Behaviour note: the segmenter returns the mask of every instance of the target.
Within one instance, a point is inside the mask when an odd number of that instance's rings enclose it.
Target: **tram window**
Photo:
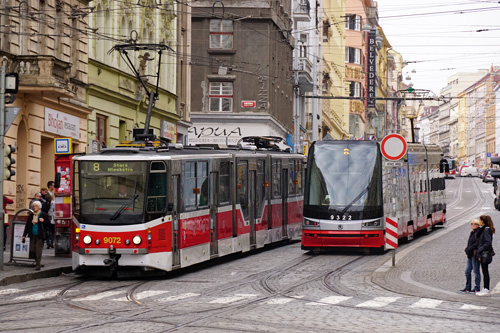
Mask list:
[[[303,193],[302,182],[303,170],[301,161],[299,160],[300,161],[296,161],[296,183],[297,189],[296,191],[297,195],[302,195]]]
[[[275,198],[281,197],[281,161],[274,161],[272,167],[272,197]]]
[[[151,163],[151,168],[149,180],[148,196],[147,207],[147,212],[164,212],[166,208],[166,166],[164,162],[157,162],[155,161]]]
[[[183,167],[182,174],[182,199],[184,207],[187,210],[193,209],[196,205],[196,162],[186,162]]]
[[[266,191],[267,187],[265,185],[265,177],[266,173],[265,166],[265,161],[263,160],[258,160],[257,163],[257,178],[256,201],[256,209],[258,216],[262,216],[262,208],[265,204],[266,196]]]
[[[295,194],[295,165],[291,163],[289,171],[288,184],[288,192],[289,196],[294,196]]]
[[[208,205],[209,182],[208,177],[208,162],[198,162],[196,184],[197,182],[197,189],[199,189],[198,205],[199,207],[203,207]]]
[[[219,185],[219,196],[220,204],[229,204],[230,202],[230,162],[221,162],[220,166]]]
[[[245,161],[238,164],[238,196],[244,218],[247,219],[248,217],[248,162]]]

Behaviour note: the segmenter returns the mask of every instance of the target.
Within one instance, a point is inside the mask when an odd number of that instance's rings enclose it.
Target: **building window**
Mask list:
[[[356,48],[346,47],[345,50],[345,62],[359,64],[361,64],[361,50]]]
[[[215,112],[232,112],[233,94],[233,82],[210,82],[209,94],[209,98],[210,110],[208,111]]]
[[[349,97],[354,97],[359,98],[361,95],[361,83],[352,81],[351,83],[350,81],[350,92]]]
[[[106,126],[107,120],[104,116],[98,115],[96,117],[96,126],[97,128],[96,139],[99,143],[99,150],[104,145],[106,145]]]
[[[328,41],[329,36],[329,32],[331,25],[329,21],[323,21],[323,39],[326,41]]]
[[[227,20],[213,19],[215,20],[210,20],[210,49],[233,49],[233,21]]]
[[[354,30],[361,31],[361,20],[362,20],[361,16],[353,14],[348,14],[346,15],[345,28],[349,30]]]

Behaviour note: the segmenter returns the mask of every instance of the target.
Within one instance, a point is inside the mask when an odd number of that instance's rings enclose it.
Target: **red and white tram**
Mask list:
[[[374,141],[340,141],[326,140],[313,143],[309,151],[305,190],[302,248],[306,250],[340,247],[355,247],[384,249],[386,224],[390,220],[398,224],[398,238],[412,239],[414,234],[420,230],[430,231],[434,225],[446,222],[445,186],[444,178],[446,166],[442,161],[442,150],[437,146],[408,143],[408,151],[404,158],[399,162],[387,161],[382,157],[379,143]]]
[[[222,149],[168,146],[153,142],[149,144],[131,144],[103,150],[99,153],[78,156],[73,159],[74,187],[72,238],[72,251],[73,269],[80,273],[128,274],[143,271],[170,271],[233,253],[249,251],[277,241],[296,239],[300,238],[302,225],[304,156],[277,149],[280,145],[281,138],[250,137],[245,139],[240,149]]]

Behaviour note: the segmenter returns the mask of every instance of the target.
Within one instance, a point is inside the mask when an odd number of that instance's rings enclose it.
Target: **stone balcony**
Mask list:
[[[6,73],[19,73],[19,80],[20,90],[39,91],[43,91],[52,90],[52,92],[64,96],[73,96],[76,88],[71,82],[71,68],[72,64],[60,60],[55,57],[47,55],[14,55],[4,52],[0,52],[0,56],[6,56]]]

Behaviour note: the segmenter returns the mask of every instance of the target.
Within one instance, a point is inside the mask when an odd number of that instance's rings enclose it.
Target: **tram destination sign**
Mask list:
[[[84,161],[83,164],[83,168],[87,173],[92,174],[134,174],[141,173],[145,172],[146,168],[146,162],[136,161],[138,162],[122,161]]]

